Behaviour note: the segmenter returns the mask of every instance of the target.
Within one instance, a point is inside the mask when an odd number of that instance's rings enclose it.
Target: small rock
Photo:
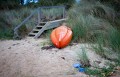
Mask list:
[[[7,48],[10,49],[11,49],[11,47]]]
[[[56,49],[55,52],[58,52]]]
[[[65,60],[65,57],[61,57],[61,58]]]
[[[99,64],[102,62],[100,61],[93,61]]]
[[[40,49],[45,50],[51,49],[56,47],[53,46],[53,45],[51,46],[45,46]]]
[[[39,46],[39,44],[36,44],[36,46]]]
[[[15,43],[17,44],[13,44],[12,46],[19,45],[21,43]]]
[[[30,41],[27,42],[30,43]]]
[[[15,44],[11,45],[13,46],[17,45]]]

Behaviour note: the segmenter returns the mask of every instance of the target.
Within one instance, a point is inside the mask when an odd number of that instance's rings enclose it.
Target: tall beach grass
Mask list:
[[[86,1],[81,1],[80,3],[73,6],[68,12],[68,18],[69,18],[67,22],[72,29],[73,31],[73,42],[85,42],[96,43],[101,42],[102,46],[107,46],[105,47],[111,48],[116,51],[119,51],[120,45],[120,34],[119,30],[114,23],[116,22],[115,12],[113,8],[109,6],[103,4],[97,1],[88,2]]]
[[[17,9],[11,10],[1,10],[0,13],[0,21],[1,19],[0,26],[0,32],[2,33],[0,37],[0,39],[5,37],[12,38],[13,36],[13,29],[17,26],[24,20],[26,20],[24,19],[30,15],[30,14],[36,10],[35,8],[23,7],[24,8],[20,8],[18,11]],[[63,8],[45,8],[41,9],[42,16],[43,20],[50,21],[57,19],[61,19],[59,18],[63,17]],[[21,26],[23,27],[20,27],[19,31],[19,35],[24,36],[26,36],[38,23],[38,12],[36,12],[26,23]],[[11,34],[7,32],[8,30],[12,32],[12,34]],[[4,33],[3,31],[4,29]],[[7,33],[7,37],[6,35]]]

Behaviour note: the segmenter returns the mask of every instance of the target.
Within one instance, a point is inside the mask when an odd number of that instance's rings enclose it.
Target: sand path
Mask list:
[[[84,74],[80,73],[75,73],[75,70],[72,65],[76,62],[76,57],[75,50],[74,52],[75,47],[68,46],[68,47],[61,49],[54,48],[47,50],[43,50],[40,48],[44,45],[42,44],[48,40],[44,39],[40,39],[36,40],[31,38],[25,38],[27,39],[19,40],[12,40],[0,41],[0,77],[76,77],[85,76]]]

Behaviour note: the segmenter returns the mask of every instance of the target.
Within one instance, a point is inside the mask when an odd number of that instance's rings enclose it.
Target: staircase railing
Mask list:
[[[18,25],[14,28],[14,38],[20,38],[19,33],[18,35],[19,28],[25,24],[27,22],[28,22],[31,17],[36,13],[38,13],[37,22],[38,25],[41,21],[41,9],[46,8],[62,8],[63,10],[63,15],[62,19],[66,18],[65,17],[65,7],[63,6],[43,6],[38,8],[32,13],[24,20]]]
[[[46,23],[43,27],[37,34],[37,36],[36,34],[34,38],[38,38],[45,30],[51,29],[59,26],[61,23],[62,22],[66,20],[67,20],[67,18],[63,18],[63,19],[56,20],[54,21],[50,21]]]

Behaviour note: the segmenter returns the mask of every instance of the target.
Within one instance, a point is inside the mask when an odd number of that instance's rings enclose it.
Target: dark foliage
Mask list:
[[[118,0],[99,0],[104,3],[111,4],[114,8],[115,10],[120,12],[120,1]]]
[[[0,0],[0,10],[5,9],[15,9],[28,6],[30,7],[34,7],[45,6],[52,6],[59,5],[63,5],[67,6],[67,8],[71,7],[75,0],[40,0],[38,3],[34,4],[36,3],[31,3],[26,5],[22,5],[20,4],[21,0]]]
[[[18,7],[20,3],[20,0],[0,0],[0,9],[12,9]]]

